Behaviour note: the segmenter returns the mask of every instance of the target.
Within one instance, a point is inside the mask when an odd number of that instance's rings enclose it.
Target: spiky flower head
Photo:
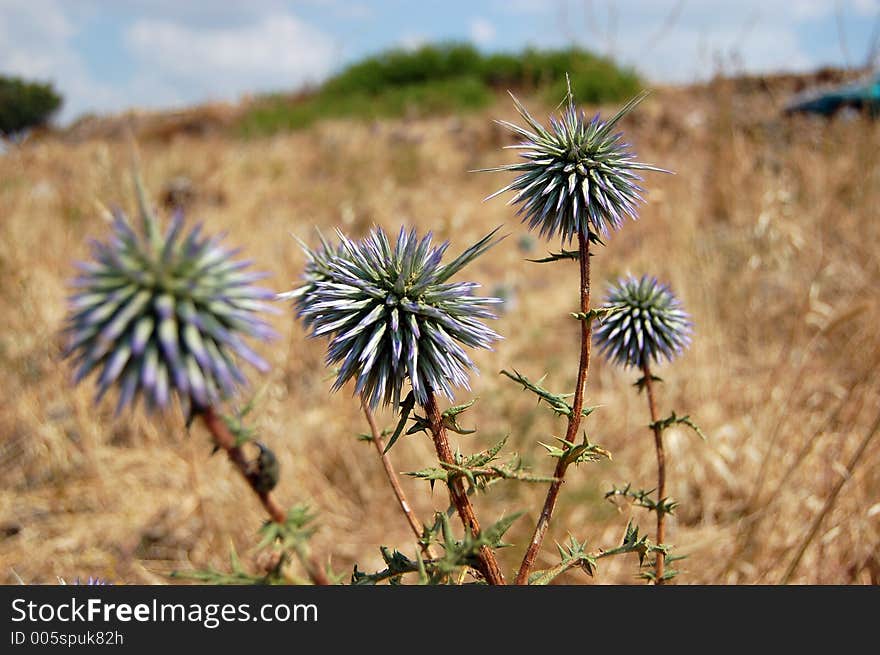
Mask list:
[[[98,577],[90,576],[86,579],[82,580],[78,577],[74,580],[73,585],[78,586],[112,586],[112,583]]]
[[[121,211],[114,214],[112,238],[106,242],[92,242],[93,261],[78,264],[82,274],[73,281],[76,291],[70,298],[66,330],[69,339],[65,354],[74,358],[76,383],[99,370],[97,400],[115,385],[119,388],[117,411],[143,397],[149,409],[166,406],[176,392],[188,413],[214,405],[246,382],[237,362],[239,357],[264,372],[269,366],[245,343],[244,337],[270,338],[274,333],[258,314],[270,308],[263,301],[274,297],[272,292],[252,285],[266,274],[246,271],[251,262],[234,260],[237,252],[220,245],[221,237],[203,237],[200,224],[185,234],[182,213],[175,214],[164,234],[160,232],[158,223],[137,181],[141,231],[136,230]]]
[[[304,242],[298,239],[299,244],[305,253],[307,260],[302,276],[306,283],[291,292],[279,294],[279,298],[285,298],[294,299],[298,315],[302,320],[306,328],[312,329],[314,320],[322,314],[307,311],[314,303],[321,302],[320,298],[315,296],[319,289],[319,283],[331,281],[331,263],[334,259],[343,258],[345,254],[345,244],[342,240],[334,246],[318,231],[320,243],[319,248],[311,248]]]
[[[670,361],[680,354],[689,346],[692,327],[689,315],[683,310],[679,300],[667,285],[659,282],[656,278],[644,275],[640,278],[629,276],[621,278],[610,287],[604,308],[616,310],[610,313],[594,331],[594,341],[608,359],[622,366],[642,368],[653,360],[658,363],[663,359]]]
[[[526,123],[526,128],[500,119],[496,122],[523,138],[521,142],[508,148],[520,149],[521,162],[490,168],[484,171],[512,171],[518,174],[512,182],[487,198],[492,198],[508,191],[516,191],[509,204],[519,204],[518,215],[542,236],[551,239],[558,235],[565,244],[582,234],[585,238],[592,235],[594,241],[621,227],[625,217],[636,218],[638,204],[643,202],[639,170],[666,171],[647,164],[637,162],[627,143],[621,142],[622,133],[614,131],[618,122],[632,110],[647,94],[643,93],[631,100],[609,120],[603,121],[598,114],[591,119],[576,108],[570,89],[566,105],[559,118],[550,117],[548,129],[533,118],[517,98],[511,94],[517,111]]]
[[[440,263],[449,243],[434,246],[431,232],[420,239],[415,231],[401,230],[393,247],[383,229],[375,228],[362,241],[353,241],[338,232],[339,246],[333,247],[323,241],[321,250],[307,251],[306,284],[283,296],[295,299],[298,312],[313,337],[330,336],[326,363],[339,368],[333,390],[339,390],[350,378],[355,380],[355,392],[375,408],[380,402],[398,407],[404,383],[409,380],[416,403],[426,404],[428,392],[435,391],[452,399],[452,387],[469,388],[469,371],[477,369],[462,346],[489,349],[499,336],[479,319],[496,318],[490,307],[500,299],[472,295],[477,283],[447,281],[495,243],[493,231],[447,264]]]

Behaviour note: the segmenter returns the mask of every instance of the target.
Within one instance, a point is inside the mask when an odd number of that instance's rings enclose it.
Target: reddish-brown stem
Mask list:
[[[398,502],[416,538],[421,539],[424,535],[424,526],[416,515],[408,501],[397,474],[392,465],[389,456],[385,451],[386,445],[378,428],[372,411],[367,403],[362,400],[362,409],[370,429],[373,443],[382,463],[386,475]],[[433,559],[433,555],[429,545],[422,545],[422,552],[428,559]]]
[[[250,474],[250,465],[241,447],[236,443],[236,439],[222,419],[215,412],[212,407],[208,407],[201,412],[201,417],[217,446],[226,452],[229,459],[238,470],[257,496],[272,521],[281,524],[286,523],[287,513],[270,492],[259,491],[255,488],[253,480]],[[331,582],[322,568],[313,558],[309,557],[303,552],[298,551],[297,554],[313,583],[317,585],[329,585]]]
[[[433,392],[429,390],[424,408],[437,454],[440,461],[450,465],[455,463],[445,427],[442,419],[442,415],[437,405]],[[455,507],[465,528],[476,537],[480,535],[481,529],[473,507],[460,477],[454,477],[448,484],[451,501]],[[489,585],[505,585],[505,580],[493,551],[489,546],[483,546],[479,551],[480,571]]]
[[[658,470],[657,495],[658,499],[657,516],[657,528],[656,541],[658,545],[665,545],[665,517],[666,513],[663,509],[663,502],[665,498],[666,480],[665,454],[662,437],[662,429],[658,423],[658,417],[653,387],[653,381],[649,366],[646,361],[642,367],[644,386],[647,395],[654,436]],[[665,555],[657,550],[655,568],[655,583],[659,585],[664,584],[664,575]]]
[[[580,426],[584,402],[585,389],[589,367],[591,347],[591,322],[586,316],[590,310],[590,261],[588,236],[582,233],[578,235],[579,247],[580,293],[580,308],[585,317],[581,321],[581,338],[580,359],[572,411],[569,417],[565,440],[574,445]],[[554,472],[555,482],[551,483],[530,543],[514,583],[522,585],[528,584],[528,578],[547,532],[553,514],[568,465],[560,458]]]

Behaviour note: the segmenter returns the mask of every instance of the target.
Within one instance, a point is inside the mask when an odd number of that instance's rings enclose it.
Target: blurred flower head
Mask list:
[[[92,576],[90,576],[86,579],[82,580],[78,577],[74,580],[73,585],[78,586],[112,586],[112,583],[108,582],[104,579]]]
[[[604,307],[617,310],[607,316],[593,332],[594,342],[608,359],[622,366],[642,368],[652,360],[658,363],[663,359],[670,361],[680,354],[689,346],[692,327],[689,315],[682,309],[680,302],[668,286],[649,276],[635,277],[629,276],[620,279],[610,287]]]
[[[338,233],[339,243],[335,248],[322,239],[321,249],[307,251],[306,284],[282,296],[295,299],[298,313],[313,337],[330,336],[327,363],[338,368],[334,391],[353,378],[356,392],[374,409],[380,402],[398,407],[404,384],[408,379],[417,403],[425,404],[429,392],[436,391],[452,399],[452,386],[469,388],[469,372],[476,368],[462,346],[490,349],[499,336],[480,320],[496,317],[489,307],[500,302],[497,298],[474,296],[478,283],[447,281],[495,243],[493,231],[447,264],[440,263],[449,243],[434,246],[431,233],[419,239],[415,231],[401,230],[393,247],[383,229],[377,228],[357,243]]]
[[[271,329],[260,317],[260,312],[271,309],[263,301],[274,298],[272,292],[252,285],[266,274],[246,271],[251,262],[234,260],[236,252],[220,245],[221,237],[203,237],[200,225],[185,233],[181,213],[175,214],[164,234],[160,232],[157,219],[147,205],[138,182],[140,230],[136,230],[121,211],[115,214],[111,240],[92,244],[93,261],[78,264],[81,274],[72,282],[77,291],[70,297],[66,330],[69,339],[65,354],[74,359],[76,383],[98,370],[98,400],[114,385],[119,389],[117,411],[143,397],[148,407],[165,407],[175,392],[189,411],[203,409],[220,401],[246,382],[237,362],[240,357],[264,372],[269,366],[244,342],[245,337],[264,339],[274,335]]]
[[[84,580],[77,576],[70,584],[63,578],[59,576],[57,579],[60,585],[86,586],[113,586],[113,583],[99,577],[90,576]]]
[[[565,242],[569,242],[580,234],[608,236],[611,230],[620,228],[625,217],[636,218],[637,205],[642,201],[639,170],[667,171],[635,161],[628,144],[621,141],[622,133],[614,131],[617,123],[645,97],[644,92],[629,102],[609,120],[604,121],[597,115],[590,119],[576,107],[570,90],[566,106],[558,118],[551,117],[548,129],[532,117],[522,104],[511,94],[517,111],[526,123],[525,127],[504,121],[496,121],[523,139],[517,145],[507,147],[521,150],[520,156],[523,161],[483,170],[516,172],[517,176],[511,183],[488,197],[494,197],[508,191],[516,192],[510,202],[519,205],[518,215],[542,236],[551,239],[558,236]]]

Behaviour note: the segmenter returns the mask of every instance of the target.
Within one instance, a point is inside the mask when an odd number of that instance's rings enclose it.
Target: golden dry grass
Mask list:
[[[775,96],[718,82],[706,88],[660,90],[625,125],[641,159],[675,170],[676,176],[651,175],[640,222],[627,224],[594,259],[594,290],[621,272],[652,272],[671,282],[695,318],[694,346],[679,362],[661,369],[660,406],[693,416],[710,436],[708,444],[680,429],[668,431],[669,491],[682,505],[667,538],[686,554],[679,583],[775,583],[876,415],[880,391],[877,381],[880,261],[880,126],[867,120],[782,120]],[[37,582],[95,574],[123,583],[167,583],[169,571],[209,565],[225,569],[231,545],[254,571],[261,565],[253,536],[263,519],[259,505],[222,456],[210,457],[209,439],[200,425],[187,434],[179,415],[151,421],[138,412],[114,418],[110,404],[92,405],[93,384],[71,388],[69,368],[59,358],[69,262],[87,255],[86,238],[107,234],[103,204],[132,208],[127,146],[116,141],[69,144],[48,139],[0,156],[0,376],[0,582]],[[376,124],[331,123],[300,133],[246,142],[214,135],[140,143],[144,177],[154,192],[178,174],[191,178],[198,192],[192,214],[246,249],[281,291],[297,282],[304,260],[290,233],[313,242],[315,226],[360,235],[374,223],[393,230],[403,223],[433,230],[459,250],[499,223],[512,235],[466,272],[491,292],[506,291],[515,299],[496,326],[506,338],[494,353],[477,353],[476,406],[462,422],[480,427],[476,435],[454,439],[466,451],[477,451],[510,433],[510,443],[536,470],[550,472],[552,464],[538,444],[563,430],[561,422],[496,371],[512,367],[560,392],[573,386],[577,363],[576,323],[567,314],[577,306],[576,265],[535,265],[524,261],[557,246],[529,238],[502,200],[480,203],[503,179],[466,171],[508,160],[507,135],[490,125],[490,117],[514,117],[506,101],[484,115]],[[413,541],[370,446],[354,439],[367,428],[350,393],[330,395],[321,342],[309,341],[287,311],[275,321],[280,341],[260,349],[274,366],[253,420],[280,459],[283,475],[277,493],[283,503],[307,501],[321,514],[314,549],[340,572],[378,567],[380,543],[414,552]],[[586,422],[592,438],[614,453],[614,461],[571,470],[539,567],[555,561],[553,542],[571,533],[597,547],[615,546],[630,515],[650,534],[654,520],[638,508],[616,507],[602,498],[609,486],[627,481],[651,489],[656,467],[644,398],[635,396],[631,376],[593,359],[587,401],[603,407]],[[792,578],[801,583],[876,583],[880,577],[880,439],[868,448]],[[513,572],[543,499],[543,488],[502,482],[477,503],[484,524],[519,508],[528,510],[507,536],[516,546],[501,552],[502,563]],[[398,471],[413,470],[434,461],[430,441],[418,435],[401,441],[391,453]],[[444,492],[404,478],[410,499],[424,519],[448,504]],[[634,582],[634,560],[603,561],[595,583]]]

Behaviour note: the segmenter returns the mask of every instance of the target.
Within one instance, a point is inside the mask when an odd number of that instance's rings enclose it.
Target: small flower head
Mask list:
[[[319,231],[320,248],[311,249],[304,242],[297,240],[308,258],[302,276],[305,281],[304,285],[290,292],[279,294],[278,297],[284,299],[294,299],[298,310],[298,314],[307,328],[312,328],[314,320],[322,314],[305,311],[315,303],[321,301],[314,296],[320,287],[318,283],[331,281],[331,264],[333,260],[345,257],[345,244],[342,240],[334,248]]]
[[[504,121],[496,121],[522,138],[521,143],[509,147],[521,150],[520,156],[524,161],[484,170],[491,171],[515,171],[518,175],[512,182],[488,197],[494,197],[508,191],[516,191],[510,203],[519,205],[518,215],[542,236],[551,239],[558,235],[566,244],[579,235],[609,235],[611,230],[620,228],[625,217],[636,218],[637,205],[642,201],[639,170],[667,171],[635,161],[628,144],[621,141],[622,133],[614,131],[616,124],[645,97],[644,93],[633,99],[608,121],[604,121],[597,115],[590,119],[575,107],[570,90],[566,107],[558,118],[551,117],[549,129],[540,124],[511,93],[516,109],[527,125],[523,127]]]
[[[232,259],[236,253],[220,245],[220,237],[202,237],[200,225],[184,234],[182,214],[176,214],[164,234],[159,231],[156,218],[148,208],[138,184],[142,230],[136,231],[120,211],[114,217],[112,238],[107,242],[93,242],[93,261],[79,264],[82,274],[73,281],[76,291],[71,297],[66,329],[69,340],[65,354],[74,358],[76,383],[98,370],[98,400],[114,385],[119,389],[117,412],[143,395],[148,408],[165,407],[175,392],[187,408],[198,411],[218,402],[246,382],[237,362],[237,356],[263,371],[268,365],[247,346],[243,337],[268,338],[274,334],[258,313],[269,308],[261,301],[273,298],[272,292],[252,285],[266,275],[244,271],[251,263]]]
[[[661,283],[654,277],[643,276],[639,278],[630,276],[619,279],[610,289],[604,308],[614,309],[594,331],[594,342],[608,359],[622,366],[642,368],[653,360],[658,363],[663,359],[670,361],[683,352],[689,345],[692,326],[689,315],[682,309],[680,302],[667,285]]]
[[[73,585],[78,586],[112,586],[112,583],[108,582],[104,579],[92,576],[90,576],[86,579],[82,580],[78,577],[74,580]]]
[[[473,295],[476,283],[447,281],[458,271],[493,245],[494,231],[447,264],[440,263],[449,243],[433,246],[431,233],[419,239],[415,231],[401,230],[393,247],[384,231],[378,228],[357,243],[339,233],[340,245],[334,248],[322,240],[322,249],[307,252],[306,284],[285,296],[295,299],[298,312],[313,337],[330,336],[327,364],[339,367],[333,390],[339,390],[350,378],[355,380],[355,391],[374,408],[381,403],[399,405],[404,382],[409,380],[416,402],[424,404],[430,391],[437,391],[452,399],[452,386],[469,388],[469,371],[476,369],[462,346],[490,349],[494,341],[500,337],[479,319],[496,318],[490,309],[499,299]]]
[[[57,579],[60,585],[87,586],[113,586],[113,583],[101,578],[89,575],[87,579],[82,579],[78,576],[69,584],[66,579],[59,576]]]

